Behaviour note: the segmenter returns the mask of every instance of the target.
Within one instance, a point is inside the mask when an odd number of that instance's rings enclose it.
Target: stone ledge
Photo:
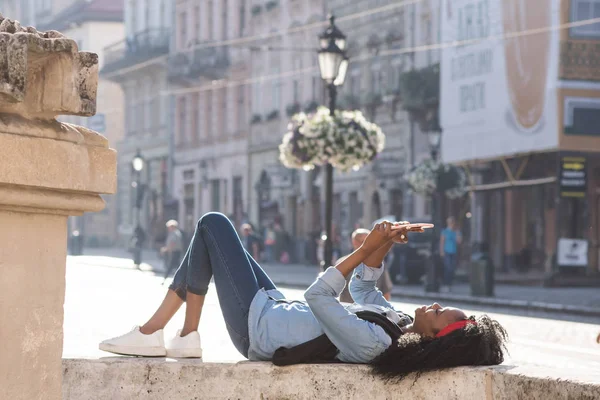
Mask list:
[[[592,371],[584,377],[567,370],[512,366],[482,367],[465,367],[425,374],[413,384],[413,379],[409,378],[398,384],[387,383],[371,375],[368,366],[341,364],[300,365],[281,368],[268,363],[255,362],[225,363],[204,363],[197,361],[183,361],[118,357],[97,360],[87,359],[63,359],[63,400],[120,399],[240,399],[400,399],[404,400],[417,399],[469,399],[504,400],[522,398],[543,400],[550,399],[600,399],[600,372]]]

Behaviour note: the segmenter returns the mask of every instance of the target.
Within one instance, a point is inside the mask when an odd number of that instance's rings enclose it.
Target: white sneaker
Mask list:
[[[184,337],[180,336],[182,330],[178,330],[176,335],[167,345],[167,357],[172,358],[202,358],[202,352],[200,336],[198,332],[196,331],[190,333]]]
[[[116,354],[136,356],[159,357],[164,357],[166,353],[164,342],[163,330],[159,330],[151,334],[146,335],[140,332],[140,327],[136,326],[132,331],[121,336],[106,340],[100,343],[99,349],[108,352]]]

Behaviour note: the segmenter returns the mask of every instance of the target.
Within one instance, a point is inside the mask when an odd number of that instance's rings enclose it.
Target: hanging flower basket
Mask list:
[[[443,192],[448,199],[456,199],[465,195],[468,191],[466,175],[462,168],[450,164],[446,164],[427,159],[414,167],[407,173],[405,178],[413,191],[421,195],[430,196],[437,190]]]
[[[309,115],[302,113],[294,115],[279,147],[280,153],[280,160],[287,168],[301,168],[307,170],[312,169],[316,166],[330,163],[336,168],[342,171],[357,170],[375,158],[377,154],[384,150],[385,142],[385,136],[380,127],[368,121],[360,111],[336,111],[334,116],[329,116],[329,109],[320,106],[314,115]]]

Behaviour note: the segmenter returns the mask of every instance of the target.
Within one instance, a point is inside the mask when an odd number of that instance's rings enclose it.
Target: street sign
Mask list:
[[[587,267],[588,263],[588,240],[576,239],[560,238],[558,244],[558,265],[568,267]]]
[[[561,155],[560,162],[560,169],[559,184],[561,197],[582,198],[586,197],[587,185],[587,161],[584,156],[574,155]]]
[[[97,114],[88,118],[88,128],[95,131],[99,133],[104,133],[106,129],[105,120],[105,114]]]

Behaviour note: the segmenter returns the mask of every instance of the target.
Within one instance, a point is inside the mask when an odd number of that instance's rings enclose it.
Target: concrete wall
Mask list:
[[[378,400],[398,399],[407,400],[415,399],[442,400],[463,399],[484,400],[533,399],[595,399],[600,397],[600,373],[584,378],[570,376],[569,371],[546,370],[507,366],[458,368],[424,375],[416,381],[411,377],[400,383],[388,383],[370,374],[369,366],[340,364],[302,365],[280,368],[269,363],[245,362],[234,364],[219,364],[190,361],[172,362],[126,358],[111,358],[100,360],[83,360],[71,359],[63,360],[63,400],[111,399],[115,400],[144,398],[149,400],[160,399],[342,399]]]

